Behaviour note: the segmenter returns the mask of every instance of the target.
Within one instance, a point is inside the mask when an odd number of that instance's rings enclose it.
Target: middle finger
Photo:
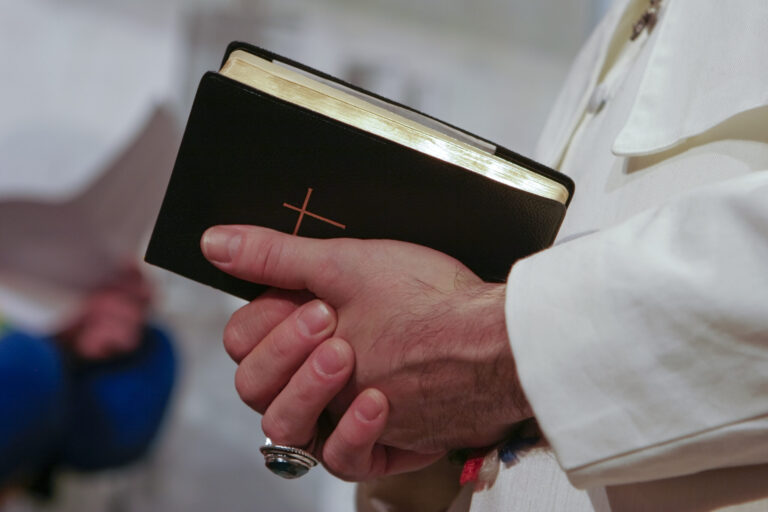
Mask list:
[[[336,312],[320,300],[313,300],[297,309],[265,336],[239,364],[235,377],[235,386],[242,400],[258,412],[263,413],[269,405],[315,348],[335,331],[336,323]]]

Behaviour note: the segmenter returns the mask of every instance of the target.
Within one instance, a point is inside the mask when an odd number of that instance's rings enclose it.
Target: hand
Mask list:
[[[417,454],[383,446],[376,443],[382,432],[387,418],[388,404],[386,397],[378,390],[368,389],[358,395],[328,437],[327,428],[318,435],[318,423],[330,402],[343,390],[353,372],[355,356],[351,347],[340,338],[329,338],[336,328],[338,318],[331,308],[308,293],[271,289],[235,313],[225,329],[224,343],[229,355],[239,364],[234,383],[242,399],[255,410],[263,414],[262,425],[264,431],[275,443],[303,447],[314,443],[312,451],[321,458],[332,473],[349,480],[358,480],[421,468],[437,458],[432,454]],[[319,446],[313,441],[326,438],[324,446]]]
[[[147,310],[151,296],[151,291],[144,277],[135,265],[131,264],[119,270],[112,279],[90,293],[83,303],[78,313],[68,326],[57,337],[76,354],[85,359],[100,360],[129,353],[136,349],[140,343]]]
[[[314,412],[329,402],[328,410],[339,423],[322,450],[322,458],[331,471],[353,480],[424,466],[454,447],[486,446],[500,439],[512,424],[532,415],[517,380],[514,362],[504,329],[504,286],[485,283],[455,259],[424,247],[396,241],[326,240],[303,239],[262,228],[229,225],[207,231],[201,244],[206,257],[221,269],[243,279],[301,293],[284,291],[261,297],[234,315],[225,333],[226,348],[240,364],[235,382],[242,399],[265,414],[263,425],[267,434],[276,442],[299,444],[307,435],[307,418],[297,421],[285,413],[313,400],[310,393],[301,400],[283,400],[282,393],[289,389],[288,382],[299,378],[312,348],[331,341],[341,354],[345,339],[354,350],[354,373],[345,387],[342,374],[334,385],[318,385],[313,389],[323,389],[323,400],[314,400]],[[304,336],[297,322],[298,314],[313,304],[327,304],[332,317],[315,338]],[[378,443],[362,447],[353,442],[363,439],[368,443],[376,432]],[[302,303],[312,295],[324,301]],[[363,404],[374,414],[359,414]],[[365,461],[360,458],[361,448],[367,448]],[[278,368],[264,377],[264,368]],[[345,362],[346,372],[352,373],[351,362]],[[278,403],[283,403],[278,412],[270,410]]]

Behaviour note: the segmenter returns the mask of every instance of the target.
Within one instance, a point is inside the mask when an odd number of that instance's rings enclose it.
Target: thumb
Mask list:
[[[201,248],[205,257],[218,268],[234,276],[251,282],[284,289],[298,290],[307,289],[317,294],[327,296],[327,283],[337,283],[341,273],[333,270],[339,266],[331,257],[332,241],[303,238],[256,226],[227,225],[209,228],[203,235],[201,242]]]

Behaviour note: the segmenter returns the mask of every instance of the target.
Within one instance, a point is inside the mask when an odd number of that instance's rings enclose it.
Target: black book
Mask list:
[[[552,245],[573,193],[573,181],[558,172],[465,131],[270,52],[244,43],[231,43],[219,72],[206,72],[200,83],[166,194],[146,254],[145,261],[248,300],[258,295],[265,288],[229,276],[206,262],[199,248],[201,235],[209,227],[221,224],[247,224],[264,226],[305,237],[326,238],[336,237],[396,239],[425,245],[456,257],[486,281],[503,281],[514,261]]]

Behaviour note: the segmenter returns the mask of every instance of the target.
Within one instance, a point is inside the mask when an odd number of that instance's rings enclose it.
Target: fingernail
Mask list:
[[[331,320],[331,313],[328,307],[321,301],[317,300],[307,304],[297,317],[298,328],[304,336],[310,336],[322,332],[329,324]]]
[[[355,405],[355,414],[361,421],[370,422],[376,420],[384,411],[384,405],[382,402],[382,398],[380,393],[364,392],[358,399]]]
[[[207,230],[203,236],[203,251],[206,258],[213,262],[222,263],[227,263],[231,261],[239,248],[242,241],[242,236],[239,231],[230,228],[222,227],[215,227]]]
[[[325,343],[318,352],[316,359],[319,371],[328,376],[331,376],[336,374],[345,368],[347,360],[344,354],[343,349],[339,343],[330,342],[332,343]]]

